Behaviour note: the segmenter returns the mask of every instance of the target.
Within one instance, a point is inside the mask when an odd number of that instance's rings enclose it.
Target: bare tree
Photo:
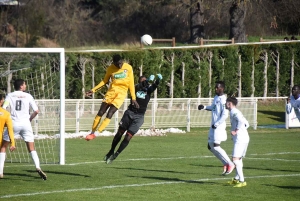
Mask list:
[[[213,54],[210,50],[208,53],[209,69],[208,73],[209,75],[209,84],[208,82],[209,88],[209,96],[211,99],[212,93],[212,82],[211,84],[212,80],[212,64]]]
[[[199,43],[200,38],[204,38],[204,0],[190,0],[190,34],[191,34],[190,38],[190,42],[193,43]]]
[[[263,73],[264,79],[264,88],[263,97],[267,97],[268,87],[268,70],[269,62],[268,53],[265,49],[261,54],[260,58],[263,62],[264,60],[264,69]]]
[[[251,93],[251,97],[254,97],[255,93],[255,60],[253,55],[252,60],[252,64],[251,79],[251,89],[252,89]]]
[[[276,97],[279,97],[280,95],[279,89],[279,85],[280,71],[279,73],[280,67],[280,53],[277,51],[273,52],[271,52],[271,57],[274,62],[276,65]]]
[[[238,58],[238,70],[237,74],[238,78],[238,96],[239,98],[242,97],[242,63],[241,56],[239,53]]]
[[[229,38],[235,38],[233,39],[237,42],[247,42],[246,34],[245,30],[245,26],[244,22],[246,15],[246,2],[243,0],[234,0],[230,9],[230,33]]]

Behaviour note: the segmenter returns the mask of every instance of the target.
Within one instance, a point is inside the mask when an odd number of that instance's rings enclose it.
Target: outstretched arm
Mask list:
[[[149,87],[147,92],[149,93],[147,94],[150,94],[156,90],[159,84],[162,79],[163,78],[161,74],[157,74],[157,78],[153,84]],[[151,74],[150,78],[152,76]]]
[[[111,70],[112,69],[108,67],[108,69],[107,70],[104,78],[100,83],[90,90],[86,92],[86,96],[90,96],[94,93],[99,89],[105,85],[107,83],[108,83],[109,80],[112,72]]]

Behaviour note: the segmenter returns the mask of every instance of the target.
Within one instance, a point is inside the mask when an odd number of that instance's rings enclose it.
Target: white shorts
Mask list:
[[[21,124],[18,122],[13,122],[13,126],[14,134],[15,138],[19,136],[21,136],[25,142],[34,142],[34,137],[32,129],[31,124]],[[7,129],[4,134],[3,139],[6,141],[10,141],[10,140]]]
[[[248,143],[234,143],[234,145],[232,153],[232,157],[240,158],[245,157],[248,145]]]
[[[212,129],[210,126],[208,141],[209,142],[220,144],[222,141],[226,141],[227,139],[226,125],[222,125],[218,126],[216,129]]]

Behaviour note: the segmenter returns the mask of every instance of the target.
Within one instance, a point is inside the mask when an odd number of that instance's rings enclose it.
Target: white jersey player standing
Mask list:
[[[226,107],[230,112],[231,131],[232,139],[234,143],[232,154],[232,158],[234,165],[235,163],[236,170],[236,174],[234,178],[230,181],[227,183],[235,185],[232,187],[243,187],[247,185],[244,179],[243,168],[243,163],[242,158],[245,157],[248,145],[250,140],[249,135],[247,129],[249,127],[249,123],[243,115],[236,107],[238,103],[237,99],[233,97],[229,97],[226,101]]]
[[[34,119],[39,112],[38,108],[31,94],[25,92],[26,88],[26,82],[22,79],[16,79],[14,85],[15,91],[8,94],[3,105],[4,110],[5,109],[10,106],[10,111],[13,124],[13,128],[15,135],[20,135],[24,140],[26,144],[28,152],[29,152],[35,165],[37,172],[43,180],[46,180],[47,178],[46,174],[41,170],[39,158],[34,145],[34,137],[31,124],[32,119]],[[1,148],[1,152],[5,150],[10,140],[6,131],[4,134],[4,142]],[[30,107],[34,111],[30,116]]]
[[[214,98],[212,105],[209,106],[199,105],[198,108],[200,110],[204,109],[212,112],[212,116],[211,125],[209,132],[208,143],[208,149],[222,162],[223,166],[223,171],[222,175],[226,175],[230,174],[233,170],[235,166],[228,156],[225,150],[220,147],[221,142],[227,140],[226,124],[225,120],[227,119],[228,115],[228,111],[225,107],[226,101],[226,95],[224,94],[225,84],[225,83],[221,81],[217,81],[215,87],[216,95]]]
[[[289,97],[288,97],[286,106],[286,110],[287,114],[290,114],[293,108],[294,110],[294,111],[299,121],[300,121],[300,86],[298,85],[294,85],[292,89],[292,95]]]

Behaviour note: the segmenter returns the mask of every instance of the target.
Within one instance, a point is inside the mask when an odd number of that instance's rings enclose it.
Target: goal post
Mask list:
[[[59,72],[59,78],[60,90],[59,95],[60,93],[60,97],[59,118],[59,133],[60,137],[59,154],[59,164],[64,166],[65,162],[65,52],[64,48],[0,48],[0,53],[55,53],[59,54],[59,58],[60,62],[59,67],[60,65]],[[11,73],[10,71],[9,74]]]

